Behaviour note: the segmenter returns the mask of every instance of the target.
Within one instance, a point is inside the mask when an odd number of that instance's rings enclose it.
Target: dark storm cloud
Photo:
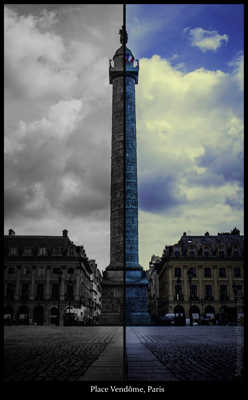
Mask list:
[[[240,153],[234,153],[230,147],[228,153],[221,153],[217,150],[213,148],[206,146],[205,151],[203,155],[197,158],[197,162],[199,166],[207,168],[207,173],[203,175],[202,183],[204,184],[208,178],[204,178],[204,175],[208,176],[209,172],[209,184],[214,184],[218,185],[220,182],[222,176],[226,182],[237,182],[241,186],[243,186],[243,155]],[[199,179],[198,183],[201,184],[201,179]],[[210,181],[212,177],[212,182]]]
[[[109,84],[108,74],[109,62],[120,44],[118,32],[122,22],[122,5],[59,5],[23,5],[5,5],[5,224],[26,233],[39,234],[42,226],[44,234],[56,234],[61,224],[69,229],[78,240],[82,240],[94,258],[98,258],[101,264],[106,265],[108,261],[109,243],[102,244],[99,239],[109,237],[111,116],[112,88]],[[94,246],[94,242],[99,242],[97,252]]]
[[[180,193],[181,192],[177,189],[175,177],[171,176],[161,176],[157,177],[154,177],[150,180],[143,181],[139,185],[139,205],[140,209],[144,211],[148,211],[152,213],[162,213],[170,210],[182,204],[186,201],[186,197]]]
[[[13,186],[6,189],[4,193],[5,213],[5,218],[17,218],[22,217],[41,218],[48,209],[47,203],[43,201],[39,198],[38,202],[34,203],[37,197],[37,195],[40,196],[39,191],[33,185],[31,186],[22,187],[18,186]]]

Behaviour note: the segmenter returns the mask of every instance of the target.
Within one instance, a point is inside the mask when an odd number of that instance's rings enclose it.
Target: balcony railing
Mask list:
[[[174,301],[177,302],[178,302],[182,303],[184,300],[184,296],[182,295],[177,296],[179,295],[175,295],[174,297]]]
[[[193,295],[189,297],[189,300],[195,302],[200,302],[200,298],[197,296],[193,296]]]
[[[212,296],[205,296],[204,299],[206,301],[214,301],[214,297]]]
[[[221,302],[225,302],[230,300],[228,296],[220,296],[219,301]]]

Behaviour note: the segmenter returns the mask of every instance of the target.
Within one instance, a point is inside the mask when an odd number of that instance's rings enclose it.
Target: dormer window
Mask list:
[[[54,248],[53,251],[53,255],[61,255],[61,250],[58,246],[57,248]]]
[[[39,256],[46,256],[47,254],[46,248],[45,247],[41,247],[40,249],[39,247]]]
[[[30,248],[25,248],[23,254],[25,256],[31,256],[32,254],[32,249]]]
[[[9,251],[9,256],[17,256],[17,248],[10,248]]]

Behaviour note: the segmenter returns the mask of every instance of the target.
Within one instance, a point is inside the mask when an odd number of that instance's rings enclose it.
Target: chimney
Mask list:
[[[15,231],[11,229],[9,229],[9,236],[14,236],[15,235]]]
[[[64,238],[67,238],[68,236],[68,230],[64,229],[62,233]]]

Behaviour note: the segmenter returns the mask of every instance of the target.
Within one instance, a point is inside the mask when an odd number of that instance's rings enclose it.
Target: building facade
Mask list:
[[[4,317],[5,323],[26,324],[36,324],[40,325],[47,324],[63,325],[71,310],[77,310],[80,317],[78,322],[82,324],[92,324],[94,320],[94,304],[93,287],[96,279],[98,288],[101,280],[97,266],[93,268],[85,253],[83,246],[77,246],[69,239],[67,230],[63,230],[62,236],[34,236],[16,235],[11,228],[9,234],[4,237]]]
[[[184,233],[179,242],[174,245],[165,247],[162,257],[151,263],[150,269],[156,272],[153,279],[158,279],[159,283],[155,295],[157,299],[157,309],[151,304],[153,313],[160,317],[168,313],[173,313],[191,322],[203,322],[234,323],[243,319],[244,309],[244,264],[243,260],[244,244],[244,238],[235,227],[230,233],[220,233],[216,236],[212,236],[207,232],[202,236],[190,236]]]
[[[91,278],[91,283],[92,303],[92,313],[91,311],[93,325],[98,324],[100,318],[102,305],[101,303],[102,291],[102,275],[98,268],[96,263],[95,260],[89,260],[90,266],[92,271]]]
[[[147,270],[148,288],[148,310],[151,316],[152,321],[155,323],[158,321],[159,310],[158,305],[159,307],[159,273],[160,267],[161,257],[154,255],[153,255],[149,264],[149,269]]]

